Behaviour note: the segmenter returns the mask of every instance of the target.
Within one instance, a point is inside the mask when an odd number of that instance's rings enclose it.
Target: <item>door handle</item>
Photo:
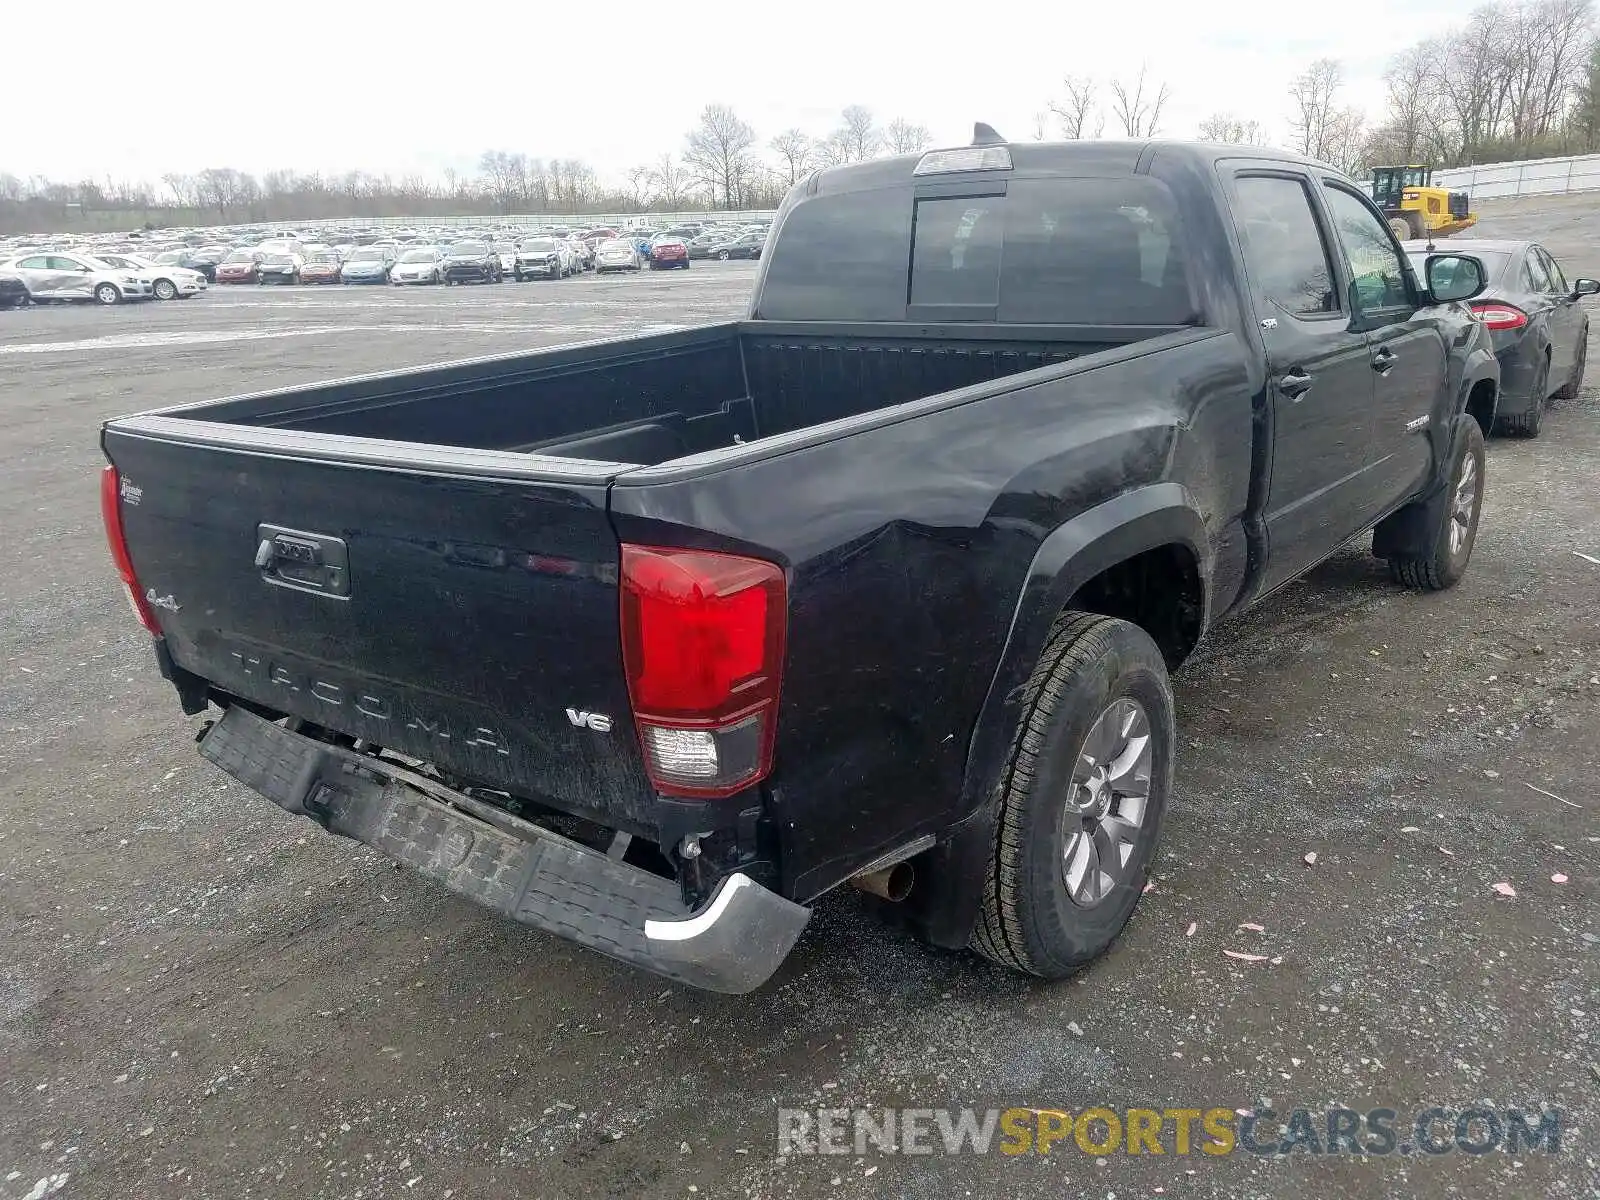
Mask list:
[[[1386,375],[1398,360],[1398,355],[1385,345],[1379,349],[1371,358],[1371,367],[1381,375]]]
[[[1312,386],[1313,381],[1312,376],[1297,368],[1291,370],[1280,378],[1278,384],[1279,390],[1292,401],[1297,402],[1305,396]]]

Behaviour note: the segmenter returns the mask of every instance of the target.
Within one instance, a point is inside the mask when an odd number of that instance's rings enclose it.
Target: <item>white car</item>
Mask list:
[[[0,264],[4,269],[21,277],[28,289],[30,298],[37,302],[92,300],[105,305],[113,305],[127,300],[151,297],[154,293],[154,280],[149,274],[116,267],[86,254],[53,252],[19,257]]]
[[[200,272],[170,264],[159,264],[140,255],[114,254],[107,253],[98,256],[102,262],[138,275],[148,275],[152,283],[152,293],[156,299],[164,301],[180,298],[190,298],[206,290],[209,285]]]
[[[426,246],[409,248],[402,252],[390,271],[390,281],[392,285],[413,284],[441,284],[443,277],[442,259],[438,247]]]
[[[619,270],[637,272],[641,269],[642,263],[636,244],[630,239],[611,239],[600,244],[595,253],[595,265],[597,273]]]
[[[560,239],[544,237],[530,237],[523,241],[514,258],[512,277],[518,282],[539,277],[561,279],[573,274],[575,270],[575,260],[570,246]]]

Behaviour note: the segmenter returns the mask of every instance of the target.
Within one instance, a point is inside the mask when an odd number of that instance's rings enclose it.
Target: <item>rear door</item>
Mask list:
[[[1368,525],[1415,495],[1429,473],[1433,457],[1431,423],[1449,379],[1446,343],[1438,324],[1437,310],[1421,309],[1402,253],[1385,221],[1365,197],[1340,180],[1325,179],[1322,188],[1341,251],[1353,315],[1367,333],[1376,399],[1370,431],[1369,470],[1379,486],[1363,519]]]
[[[1552,356],[1550,387],[1553,392],[1569,379],[1575,366],[1579,345],[1584,336],[1585,316],[1578,299],[1574,296],[1562,270],[1550,253],[1543,246],[1535,246],[1532,251],[1545,272],[1551,324]]]
[[[1548,381],[1560,379],[1560,349],[1559,343],[1560,315],[1551,295],[1552,285],[1546,266],[1535,246],[1529,245],[1520,256],[1520,279],[1525,292],[1525,309],[1528,315],[1530,331],[1542,333],[1549,350],[1550,364],[1545,390],[1547,395],[1554,385]]]
[[[13,269],[22,277],[31,295],[43,298],[53,298],[57,295],[55,284],[57,273],[51,270],[49,255],[33,255],[18,260]]]
[[[1262,586],[1267,591],[1304,570],[1361,529],[1379,490],[1369,457],[1371,422],[1376,401],[1368,341],[1345,304],[1334,265],[1334,244],[1320,217],[1308,175],[1279,167],[1236,170],[1229,179],[1234,217],[1268,368],[1266,404],[1270,418],[1272,452],[1265,517],[1269,548]]]
[[[238,696],[433,764],[446,776],[535,799],[636,832],[648,832],[651,791],[640,763],[621,658],[617,575],[620,551],[605,508],[611,466],[150,416],[111,423],[103,434],[106,452],[120,473],[123,521],[133,566],[177,664]]]

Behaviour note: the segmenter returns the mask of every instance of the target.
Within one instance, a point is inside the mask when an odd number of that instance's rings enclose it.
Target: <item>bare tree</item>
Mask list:
[[[1064,92],[1062,100],[1049,102],[1048,109],[1057,116],[1062,136],[1068,140],[1098,137],[1104,130],[1104,114],[1098,112],[1096,105],[1097,86],[1093,78],[1068,75],[1064,80]]]
[[[656,197],[653,184],[654,178],[654,167],[642,164],[629,168],[625,176],[627,185],[630,206],[637,211],[644,211],[650,208]]]
[[[170,172],[162,176],[162,181],[173,197],[176,204],[180,206],[186,206],[194,203],[195,195],[195,180],[190,175],[174,172]]]
[[[1505,68],[1509,132],[1513,141],[1522,145],[1550,131],[1582,81],[1584,68],[1593,41],[1591,0],[1527,0],[1504,11],[1508,35],[1502,43]]]
[[[656,191],[659,202],[669,211],[675,211],[681,207],[691,182],[686,171],[675,161],[670,153],[660,155],[652,167],[651,181]]]
[[[1048,112],[1044,109],[1033,114],[1033,121],[1032,134],[1033,140],[1041,142],[1045,140],[1048,132],[1047,123]]]
[[[497,150],[483,152],[480,161],[480,171],[483,190],[500,212],[509,214],[524,206],[526,198],[526,156]]]
[[[1576,89],[1572,114],[1569,119],[1569,129],[1575,140],[1575,149],[1585,152],[1593,152],[1600,147],[1600,43],[1597,43],[1591,54],[1583,83]]]
[[[1132,84],[1117,80],[1110,81],[1109,87],[1112,97],[1112,111],[1127,137],[1138,138],[1154,136],[1159,130],[1162,112],[1170,97],[1168,86],[1163,82],[1152,91],[1147,83],[1147,70],[1142,65],[1139,72]]]
[[[883,141],[890,154],[905,154],[917,152],[927,148],[931,141],[931,136],[928,129],[925,125],[914,123],[902,117],[897,117],[884,128]]]
[[[791,128],[776,135],[768,145],[780,158],[780,172],[788,185],[792,185],[805,175],[815,154],[816,148],[811,138],[798,128]]]
[[[1440,64],[1443,57],[1443,45],[1436,40],[1416,44],[1394,57],[1384,75],[1387,102],[1385,119],[1373,133],[1368,145],[1376,152],[1381,145],[1383,160],[1405,164],[1431,160],[1441,155],[1446,117],[1441,89]]]
[[[1268,144],[1264,128],[1258,120],[1240,118],[1231,113],[1216,113],[1201,121],[1198,128],[1198,136],[1203,140],[1241,145],[1260,146]]]
[[[1351,172],[1359,164],[1364,142],[1365,118],[1359,109],[1341,106],[1339,102],[1343,81],[1342,67],[1335,59],[1323,58],[1313,62],[1305,73],[1295,79],[1288,90],[1294,106],[1292,121],[1298,151]]]
[[[1363,160],[1368,144],[1365,115],[1359,108],[1347,107],[1335,111],[1329,126],[1326,151],[1322,158],[1346,173],[1354,176],[1360,173],[1365,165]]]
[[[836,129],[827,136],[813,143],[813,156],[820,165],[827,167],[842,165],[852,161],[843,130]]]
[[[699,124],[688,134],[684,163],[693,178],[704,185],[711,194],[713,203],[720,201],[726,209],[737,207],[740,186],[749,173],[751,164],[749,152],[755,140],[754,130],[736,115],[732,108],[723,104],[709,104],[702,112]]]
[[[233,168],[207,168],[200,172],[196,182],[196,199],[202,206],[215,209],[225,219],[253,199],[256,190],[254,180],[250,179],[247,188],[245,175]]]
[[[850,105],[841,112],[841,124],[830,139],[838,148],[841,162],[855,162],[864,161],[875,156],[882,146],[883,138],[876,126],[874,117],[870,109],[860,105]]]

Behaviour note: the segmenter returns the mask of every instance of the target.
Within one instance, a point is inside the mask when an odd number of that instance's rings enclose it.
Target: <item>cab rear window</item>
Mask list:
[[[1013,324],[1180,325],[1198,321],[1181,227],[1171,195],[1161,182],[1142,175],[1111,178],[1019,180],[921,196],[909,187],[817,197],[798,202],[785,217],[771,248],[758,314],[766,319],[899,321],[909,319],[977,320]]]

